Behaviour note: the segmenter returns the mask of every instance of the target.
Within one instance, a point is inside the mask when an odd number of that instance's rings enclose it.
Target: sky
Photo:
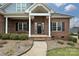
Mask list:
[[[73,26],[79,27],[79,3],[51,3],[47,5],[52,8],[52,10],[53,8],[55,12],[60,13],[66,14],[69,15],[74,16],[70,21],[70,27],[75,27]]]

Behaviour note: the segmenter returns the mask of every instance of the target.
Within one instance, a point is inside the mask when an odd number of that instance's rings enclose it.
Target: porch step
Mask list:
[[[37,41],[43,41],[50,40],[50,38],[48,37],[32,37],[29,39]]]

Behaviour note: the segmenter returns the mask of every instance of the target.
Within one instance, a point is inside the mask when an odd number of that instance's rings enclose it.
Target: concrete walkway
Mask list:
[[[46,56],[47,48],[47,46],[46,41],[34,41],[34,44],[32,48],[30,49],[32,50],[30,50],[26,53],[21,56]]]

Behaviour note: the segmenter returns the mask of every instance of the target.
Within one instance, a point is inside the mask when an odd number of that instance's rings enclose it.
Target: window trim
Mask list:
[[[27,30],[27,27],[26,28],[26,30],[24,28],[24,24],[26,24],[26,26],[27,26],[27,23],[28,22],[22,22],[23,25],[21,26],[23,26],[22,29],[23,31],[28,31]]]
[[[19,3],[20,5],[20,11],[18,11],[17,7],[18,3],[16,3],[16,12],[23,12],[24,11],[23,8],[23,4],[25,3]],[[25,4],[25,8],[27,6],[26,2]]]
[[[20,11],[18,11],[18,8],[17,7],[18,3],[16,3],[16,12],[20,12],[21,12],[21,2],[20,5]]]
[[[27,24],[27,22],[22,22],[18,22],[18,31],[27,31],[29,30],[24,30],[24,24]],[[21,23],[22,25],[22,30],[19,29],[19,24]]]
[[[56,24],[56,30],[53,30],[52,28],[52,32],[58,32],[63,32],[62,27],[63,23],[62,25],[63,22],[55,22]],[[58,23],[62,24],[61,25],[61,30],[59,31],[58,28]],[[53,20],[52,23],[54,23]],[[50,26],[53,27],[53,25]]]

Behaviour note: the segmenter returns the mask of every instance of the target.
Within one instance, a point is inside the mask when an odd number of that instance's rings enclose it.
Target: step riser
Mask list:
[[[46,37],[35,37],[37,38],[34,37],[29,38],[32,40],[43,41],[50,40],[52,38]]]

